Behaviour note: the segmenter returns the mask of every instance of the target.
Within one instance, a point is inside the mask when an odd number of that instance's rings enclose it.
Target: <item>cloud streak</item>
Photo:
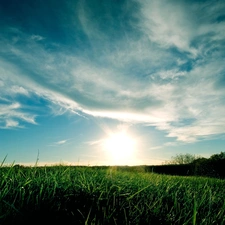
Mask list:
[[[21,126],[19,121],[34,124],[36,124],[35,119],[36,116],[32,114],[25,112],[22,110],[22,106],[17,102],[14,103],[10,105],[8,104],[0,104],[1,108],[0,113],[0,127],[3,128],[21,128],[25,126],[23,126],[22,124]]]
[[[61,145],[66,143],[68,141],[66,140],[62,140],[55,143],[57,145]]]

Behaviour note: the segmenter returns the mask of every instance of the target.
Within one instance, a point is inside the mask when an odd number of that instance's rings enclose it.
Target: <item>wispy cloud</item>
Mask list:
[[[39,35],[33,35],[35,34],[31,35],[31,37],[30,37],[32,40],[39,41],[46,39],[45,38]]]
[[[97,140],[93,141],[90,141],[85,143],[91,146],[95,145],[100,146],[103,144],[103,140]]]
[[[61,146],[67,144],[69,140],[67,139],[63,139],[65,140],[62,140],[54,142],[48,146]]]
[[[12,104],[0,104],[1,108],[0,109],[0,127],[3,128],[21,128],[25,126],[21,125],[20,126],[20,122],[24,122],[34,124],[36,124],[35,119],[36,116],[22,110],[22,106],[17,102],[16,102]]]
[[[19,125],[18,121],[15,121],[10,119],[8,120],[7,118],[6,123],[6,128],[11,128],[15,127],[18,128],[19,126]]]
[[[20,94],[28,96],[29,94],[29,92],[24,88],[20,86],[15,85],[13,86],[12,86],[11,90],[11,94],[16,94],[14,95],[19,94]]]
[[[68,141],[66,140],[62,140],[55,143],[57,145],[61,145],[66,143]]]
[[[10,28],[6,29],[8,37],[2,37],[1,42],[2,47],[0,62],[2,79],[0,81],[2,105],[0,112],[0,118],[1,127],[20,127],[20,120],[34,124],[37,115],[26,111],[26,107],[18,96],[23,96],[32,100],[32,96],[37,96],[46,100],[49,105],[41,106],[50,108],[55,115],[60,115],[67,112],[75,113],[81,115],[110,118],[153,126],[166,132],[169,137],[173,137],[182,142],[191,142],[209,138],[213,135],[224,133],[225,123],[223,116],[225,112],[224,102],[225,94],[223,89],[225,81],[224,51],[224,27],[225,23],[222,17],[224,13],[225,5],[222,1],[212,7],[209,3],[195,2],[188,4],[184,1],[174,2],[158,1],[142,1],[135,5],[133,1],[126,6],[126,13],[121,14],[122,20],[118,17],[114,18],[111,9],[102,6],[102,14],[95,20],[91,18],[96,12],[82,1],[69,11],[72,15],[67,15],[67,31],[64,26],[58,28],[67,36],[61,43],[46,36],[40,33],[32,33]],[[105,19],[111,26],[105,27]],[[67,48],[66,39],[71,47]]]

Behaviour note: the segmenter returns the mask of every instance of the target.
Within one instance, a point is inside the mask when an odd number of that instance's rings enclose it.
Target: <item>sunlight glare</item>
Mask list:
[[[136,143],[135,139],[128,135],[124,132],[119,132],[121,133],[116,133],[112,134],[107,138],[105,139],[104,144],[104,148],[107,152],[107,153],[110,158],[110,163],[116,165],[123,165],[132,163],[135,159],[134,152],[135,154],[135,147]]]

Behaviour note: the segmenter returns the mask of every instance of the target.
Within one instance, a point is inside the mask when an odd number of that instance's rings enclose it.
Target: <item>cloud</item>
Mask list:
[[[91,146],[95,145],[100,146],[102,146],[104,140],[97,140],[93,141],[90,141],[85,143]]]
[[[67,143],[68,143],[68,139],[63,139],[65,140],[61,140],[53,143],[48,146],[61,146]]]
[[[153,42],[159,45],[160,47],[168,50],[172,48],[176,48],[180,52],[184,53],[190,59],[195,59],[199,57],[206,57],[209,53],[208,57],[218,47],[223,43],[225,37],[222,26],[223,28],[225,21],[221,18],[224,18],[224,12],[225,6],[224,2],[220,1],[216,4],[214,4],[210,1],[202,2],[197,1],[190,4],[184,1],[177,2],[173,1],[166,2],[164,1],[157,1],[144,1],[141,10],[143,18],[143,23],[142,30],[149,38]]]
[[[15,85],[13,86],[12,86],[11,90],[11,94],[14,94],[12,93],[16,94],[20,94],[28,96],[29,94],[29,93],[25,88],[20,86]]]
[[[31,35],[31,37],[30,37],[32,40],[39,41],[46,39],[45,38],[39,35],[33,35],[35,34]]]
[[[18,78],[20,72],[15,67],[13,64],[6,63],[2,60],[0,60],[0,66],[1,64],[0,72],[1,76],[0,81],[2,87],[0,90],[0,127],[9,129],[12,128],[24,128],[24,123],[37,124],[35,120],[37,112],[32,111],[31,106],[27,105],[25,100],[29,99],[31,97],[30,88],[26,88],[23,84],[23,79],[22,82],[17,82],[21,79]]]
[[[61,145],[66,143],[68,141],[66,140],[62,140],[55,143],[58,145]]]
[[[22,110],[22,106],[17,102],[10,104],[0,104],[0,127],[3,128],[21,128],[24,126],[20,125],[19,121],[34,124],[36,124],[35,119],[35,115],[29,114],[31,113],[24,112],[24,110]]]
[[[149,2],[145,0],[142,8],[143,20],[144,27],[143,25],[143,31],[147,34],[150,40],[157,43],[163,48],[167,49],[171,47],[176,47],[180,50],[190,53],[194,56],[196,55],[196,49],[192,48],[190,45],[191,40],[193,36],[194,30],[197,26],[191,21],[194,20],[190,18],[190,7],[187,5],[183,5],[184,1],[180,1],[179,3],[174,4],[174,1],[167,2],[161,1],[154,1]],[[194,19],[196,17],[193,15]]]
[[[193,142],[223,133],[225,123],[223,116],[225,111],[224,104],[225,94],[223,89],[225,77],[224,55],[224,21],[222,16],[225,8],[225,3],[212,4],[192,1],[189,5],[184,1],[143,1],[139,3],[133,1],[124,5],[112,5],[111,8],[100,5],[98,9],[81,1],[63,13],[67,21],[67,25],[57,24],[59,31],[66,36],[62,40],[53,38],[54,34],[40,29],[35,33],[25,29],[5,28],[6,37],[2,35],[0,44],[5,47],[1,49],[0,68],[1,78],[0,82],[2,106],[0,110],[0,124],[6,127],[19,126],[21,120],[34,125],[38,113],[25,111],[28,106],[23,103],[23,97],[34,101],[34,96],[46,100],[46,105],[41,106],[37,104],[37,107],[45,107],[49,109],[56,115],[61,115],[67,112],[84,116],[104,117],[152,126],[167,133],[168,137],[174,138],[179,142]],[[121,16],[117,16],[116,10],[121,10]],[[62,22],[61,13],[57,18]]]
[[[10,120],[6,120],[6,128],[11,128],[15,127],[18,128],[19,126],[19,125],[18,121]]]

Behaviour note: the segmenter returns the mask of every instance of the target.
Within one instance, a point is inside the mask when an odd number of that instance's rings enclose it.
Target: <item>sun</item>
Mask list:
[[[133,163],[131,162],[135,160],[135,154],[134,156],[136,143],[135,139],[130,136],[124,132],[120,132],[118,133],[114,133],[110,135],[109,136],[109,137],[104,140],[104,148],[106,151],[109,158],[111,164],[118,165],[122,165]]]

